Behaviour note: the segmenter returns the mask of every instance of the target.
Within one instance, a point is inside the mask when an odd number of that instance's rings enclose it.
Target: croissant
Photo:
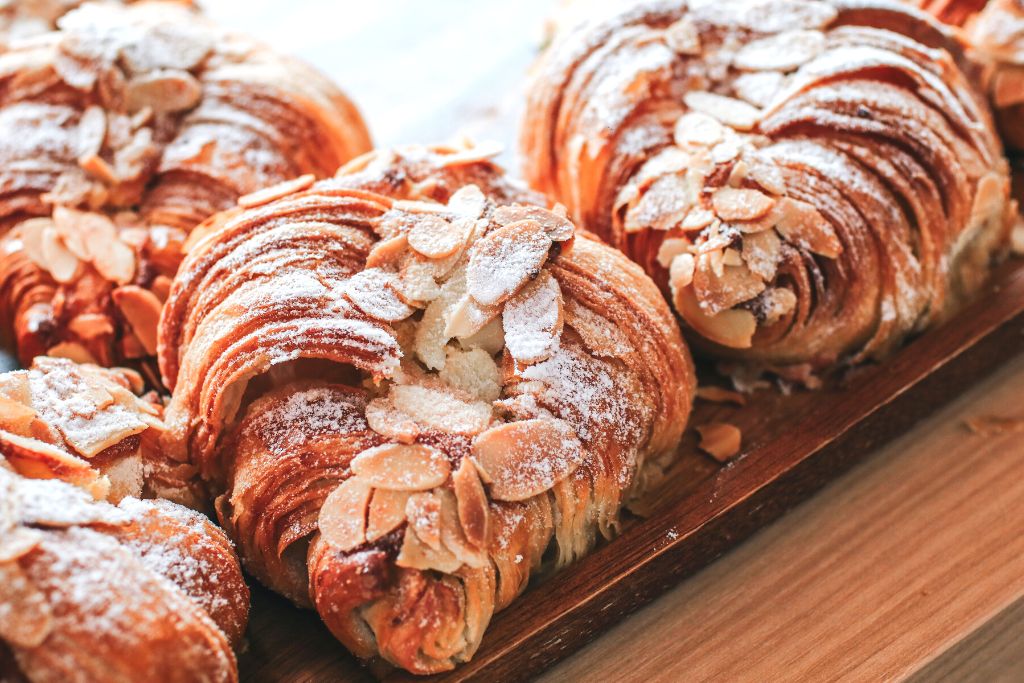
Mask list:
[[[233,648],[240,646],[248,615],[248,591],[229,539],[203,516],[172,503],[137,499],[152,475],[147,451],[158,448],[162,406],[131,392],[142,387],[142,378],[134,371],[77,365],[66,359],[38,358],[31,370],[0,373],[0,680],[9,681],[231,681],[238,680]]]
[[[881,0],[703,0],[646,2],[564,33],[542,57],[531,83],[522,137],[527,180],[562,203],[584,225],[640,263],[670,297],[696,345],[743,368],[772,369],[785,376],[807,377],[849,362],[881,358],[907,336],[941,320],[980,289],[994,259],[1004,253],[1014,211],[1009,192],[1008,169],[987,108],[968,75],[970,64],[942,25],[909,5]]]
[[[621,254],[575,230],[564,214],[524,202],[539,198],[504,178],[478,148],[411,149],[367,155],[307,189],[268,191],[268,202],[214,217],[182,262],[161,320],[159,360],[164,382],[175,391],[168,407],[165,443],[172,456],[196,466],[216,497],[217,513],[252,576],[301,605],[313,605],[333,633],[361,659],[380,659],[418,674],[448,670],[472,657],[494,612],[507,606],[541,570],[563,567],[616,530],[622,506],[674,456],[695,392],[694,369],[667,305],[652,282]]]
[[[279,55],[252,40],[222,30],[183,5],[172,2],[144,2],[128,6],[88,4],[60,18],[60,30],[14,44],[0,56],[0,193],[0,272],[0,318],[8,325],[23,364],[44,353],[102,365],[131,364],[155,384],[156,323],[190,229],[211,214],[234,205],[240,197],[293,177],[298,185],[332,173],[339,164],[369,148],[368,134],[356,109],[332,84],[305,64]]]
[[[1005,145],[1018,151],[1024,151],[1024,3],[1020,0],[925,0],[921,5],[946,23],[963,27],[963,36],[972,54],[984,67],[984,81]]]
[[[233,647],[240,644],[248,616],[248,591],[227,536],[201,515],[169,502],[123,498],[117,506],[93,499],[87,492],[63,481],[24,478],[9,471],[0,457],[0,679],[7,681],[59,682],[124,681],[238,681]]]

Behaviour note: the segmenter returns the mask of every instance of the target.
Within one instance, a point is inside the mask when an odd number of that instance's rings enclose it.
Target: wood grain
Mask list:
[[[874,455],[868,463],[835,482],[809,502],[543,676],[542,682],[577,680],[653,681],[748,681],[897,680],[917,671],[916,681],[1022,680],[1024,673],[1024,517],[1019,513],[1024,491],[1024,431],[986,438],[966,431],[964,416],[1023,416],[1024,357],[1018,360]]]

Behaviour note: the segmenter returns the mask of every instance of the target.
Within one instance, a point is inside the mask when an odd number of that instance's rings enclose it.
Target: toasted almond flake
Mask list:
[[[614,358],[621,358],[633,352],[634,348],[629,339],[619,326],[573,299],[565,299],[564,313],[566,323],[578,332],[584,343],[595,355]]]
[[[460,346],[465,349],[482,349],[492,356],[501,352],[505,347],[503,327],[500,318],[495,317],[482,327],[471,335],[458,338]]]
[[[486,197],[477,185],[471,184],[460,188],[450,197],[447,205],[448,209],[454,212],[458,216],[475,220],[481,217],[486,207]]]
[[[428,259],[417,257],[407,261],[400,271],[398,279],[393,286],[395,290],[407,303],[423,305],[432,301],[442,293],[435,278],[437,273],[433,263]]]
[[[499,155],[503,150],[503,145],[495,141],[484,141],[484,142],[470,146],[462,150],[444,155],[441,159],[441,167],[445,168],[487,161],[494,157]]]
[[[519,362],[527,364],[539,362],[551,356],[557,348],[563,325],[562,294],[557,280],[546,271],[542,271],[539,277],[528,284],[507,301],[502,316],[505,345],[511,356]]]
[[[52,630],[54,621],[52,611],[44,593],[34,585],[18,564],[13,563],[0,564],[0,604],[5,608],[0,611],[0,638],[17,648],[35,648],[41,646]]]
[[[564,205],[558,205],[551,211],[540,207],[527,205],[506,205],[495,209],[492,219],[498,226],[504,226],[525,220],[531,220],[540,224],[550,239],[557,242],[570,239],[574,235],[575,227],[567,217]]]
[[[105,139],[107,123],[105,110],[97,105],[89,105],[83,112],[79,120],[78,129],[77,153],[79,157],[93,156],[98,155],[102,148]]]
[[[102,336],[109,336],[113,335],[115,330],[111,321],[106,315],[98,313],[85,313],[74,317],[68,324],[68,330],[80,338],[87,341]]]
[[[1011,416],[980,415],[970,417],[964,420],[964,424],[972,433],[987,437],[995,437],[1024,431],[1024,418]]]
[[[693,280],[693,287],[701,307],[707,314],[712,316],[756,297],[766,288],[765,282],[757,275],[753,273],[744,265],[724,267],[721,275],[716,275],[705,257],[698,261]]]
[[[665,41],[668,47],[679,54],[690,56],[696,56],[702,54],[702,45],[699,31],[695,22],[687,15],[665,28]]]
[[[90,249],[92,263],[96,270],[106,279],[116,284],[124,285],[130,282],[134,278],[136,267],[136,261],[135,252],[127,245],[118,239],[113,239],[102,244],[104,248]]]
[[[463,222],[450,222],[437,215],[421,217],[410,230],[407,235],[409,246],[422,255],[432,259],[437,259],[449,256],[465,245],[468,235],[467,224]]]
[[[764,316],[763,325],[767,327],[775,324],[794,310],[797,303],[797,296],[793,291],[787,288],[774,288],[766,291],[760,298],[760,306]]]
[[[410,416],[419,424],[455,434],[475,435],[486,429],[492,419],[492,408],[490,403],[481,401],[465,401],[458,398],[450,392],[413,385],[395,385],[389,394],[396,409]]]
[[[41,245],[42,257],[46,268],[55,281],[62,283],[69,283],[76,279],[80,271],[81,262],[66,246],[61,239],[55,227],[48,227],[43,229],[41,237]]]
[[[8,431],[21,436],[30,436],[29,428],[36,416],[36,412],[32,407],[13,400],[0,394],[0,429]]]
[[[370,268],[357,273],[346,281],[342,290],[345,296],[358,308],[372,318],[387,322],[394,322],[405,319],[413,313],[414,309],[401,300],[394,288],[397,278],[395,273],[377,268]]]
[[[831,225],[813,205],[786,197],[779,200],[780,217],[775,229],[788,241],[796,246],[828,258],[837,258],[843,249],[842,244]]]
[[[47,355],[56,358],[64,358],[79,363],[97,364],[97,361],[93,355],[80,344],[76,342],[59,342],[59,343],[47,349]]]
[[[740,429],[732,424],[717,422],[696,427],[700,437],[699,448],[707,453],[720,462],[727,462],[740,452],[742,435]]]
[[[487,555],[478,544],[470,543],[466,537],[459,520],[457,499],[450,489],[437,489],[434,494],[441,500],[441,520],[440,529],[442,546],[452,553],[462,564],[474,568],[489,566]]]
[[[779,33],[760,39],[748,42],[737,51],[732,63],[737,69],[755,71],[792,71],[818,56],[825,49],[826,41],[825,36],[821,31],[811,30],[793,30]]]
[[[710,147],[722,141],[725,134],[722,124],[714,118],[704,113],[693,111],[685,114],[677,120],[674,129],[674,142],[681,147],[696,145]]]
[[[407,254],[408,244],[407,237],[404,232],[394,237],[382,240],[375,244],[368,255],[365,265],[366,269],[383,268],[398,270],[401,259]]]
[[[677,237],[672,237],[664,240],[660,246],[657,254],[656,259],[661,266],[667,269],[670,268],[672,261],[680,254],[689,252],[693,244],[688,239]]]
[[[435,549],[423,542],[410,525],[406,531],[401,549],[395,560],[397,566],[424,571],[435,571],[445,573],[454,573],[463,565],[453,554],[443,547]]]
[[[703,311],[691,287],[673,291],[673,300],[677,310],[688,324],[699,334],[713,342],[731,348],[751,348],[752,339],[757,327],[756,317],[748,310],[737,308],[722,311],[715,315],[709,315]]]
[[[16,561],[33,550],[43,538],[43,533],[37,529],[22,527],[4,529],[4,534],[0,534],[0,565]]]
[[[744,131],[751,130],[757,123],[761,115],[760,110],[744,101],[704,91],[693,91],[685,94],[683,99],[686,106],[692,110],[706,114],[727,125],[737,130]]]
[[[771,104],[776,94],[781,91],[786,81],[786,76],[778,72],[767,71],[740,74],[733,80],[732,85],[734,94],[741,99],[757,107],[766,108]]]
[[[300,192],[312,186],[315,180],[315,174],[306,174],[296,178],[273,185],[242,196],[238,200],[238,206],[245,208],[251,208],[267,204],[282,198],[288,195]]]
[[[781,252],[781,241],[773,230],[767,230],[759,233],[745,235],[742,242],[742,250],[741,255],[748,268],[766,281],[772,280],[775,276]]]
[[[419,435],[420,430],[415,420],[408,415],[398,410],[388,398],[376,398],[367,405],[365,416],[369,427],[375,432],[385,437],[394,439],[402,443],[412,444]]]
[[[441,550],[441,499],[432,492],[426,491],[409,494],[403,512],[419,539],[434,550]]]
[[[1001,66],[994,75],[991,87],[992,99],[996,107],[1007,108],[1024,103],[1024,64],[1016,68],[1005,65]]]
[[[31,390],[28,371],[22,370],[0,373],[0,395],[17,402],[26,405],[30,405],[32,401],[31,394]]]
[[[96,480],[97,474],[87,461],[59,448],[35,438],[22,437],[11,433],[0,431],[0,451],[16,471],[31,478],[57,478],[77,484],[86,486]]]
[[[669,280],[671,289],[674,293],[690,286],[692,282],[696,266],[696,262],[693,255],[689,253],[681,253],[674,258],[669,269]]]
[[[678,224],[686,215],[692,203],[686,179],[679,175],[671,174],[657,178],[640,196],[638,201],[633,204],[627,212],[623,226],[628,234],[648,229],[669,230]]]
[[[416,327],[413,346],[416,356],[428,369],[439,370],[444,368],[447,356],[446,347],[450,338],[445,330],[447,324],[445,317],[447,307],[442,299],[438,298],[431,302],[425,310],[421,319]]]
[[[707,401],[717,403],[732,403],[741,406],[746,405],[746,397],[741,393],[721,387],[712,385],[703,385],[698,387],[696,394],[697,398]]]
[[[553,419],[533,419],[499,425],[478,436],[473,445],[474,458],[489,482],[491,499],[510,501],[525,500],[546,491],[576,470],[583,461],[584,453],[582,444],[569,426]]]
[[[452,477],[453,489],[457,502],[458,517],[465,537],[472,544],[480,548],[484,548],[489,537],[488,530],[489,522],[488,501],[476,467],[471,458],[464,458]]]
[[[768,213],[777,201],[758,190],[724,187],[715,191],[712,196],[712,204],[716,213],[723,221],[748,221],[757,219]]]
[[[714,164],[723,164],[738,158],[743,150],[743,141],[737,135],[727,135],[725,139],[720,143],[714,146],[711,151],[711,159]]]
[[[779,167],[773,163],[751,163],[746,177],[761,186],[767,192],[776,196],[782,196],[786,194],[786,186],[784,178]]]
[[[120,310],[131,327],[135,335],[149,354],[155,354],[157,347],[158,329],[160,313],[162,308],[160,301],[151,291],[135,285],[125,285],[112,291],[113,300]]]
[[[499,398],[501,391],[501,375],[497,365],[489,353],[482,349],[461,350],[457,348],[448,348],[446,361],[443,368],[438,375],[444,382],[476,399],[484,401],[493,401]]]
[[[386,489],[375,489],[370,504],[366,532],[366,542],[372,542],[389,533],[399,526],[406,519],[405,510],[410,493],[403,491],[397,491]]]
[[[366,517],[372,491],[371,486],[356,476],[344,481],[327,496],[319,512],[318,525],[322,537],[333,547],[340,551],[349,551],[366,542]]]
[[[722,262],[724,266],[741,266],[745,264],[738,251],[730,247],[724,250]]]
[[[42,268],[46,268],[46,262],[42,252],[43,232],[47,229],[52,229],[54,224],[51,218],[45,217],[38,217],[25,220],[17,224],[15,231],[21,242],[25,255],[33,262]]]
[[[360,479],[376,487],[399,491],[422,491],[441,485],[446,481],[450,472],[450,467],[443,453],[431,447],[417,444],[410,445],[400,444],[384,444],[361,452],[351,461],[351,469]]]
[[[486,306],[498,304],[508,299],[528,281],[539,274],[548,255],[552,242],[541,223],[531,220],[524,220],[500,228],[487,234],[472,246],[467,271],[467,283],[469,294],[479,303]]]
[[[702,230],[713,223],[716,217],[714,213],[707,209],[694,207],[686,216],[679,225],[680,229],[687,232]]]
[[[160,69],[130,78],[125,87],[125,101],[129,112],[136,112],[148,107],[158,114],[179,112],[192,108],[199,102],[202,94],[202,86],[190,72],[176,69]]]

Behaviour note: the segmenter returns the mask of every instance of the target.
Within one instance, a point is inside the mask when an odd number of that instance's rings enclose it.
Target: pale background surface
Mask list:
[[[976,415],[1024,416],[1024,359],[1017,358],[993,377],[826,489],[802,507],[615,628],[547,674],[544,681],[744,681],[895,680],[915,674],[919,680],[983,681],[1024,679],[1024,431],[987,438],[970,434],[963,426],[964,418]],[[332,2],[328,0],[202,0],[210,16],[309,60],[338,82],[360,106],[379,145],[444,141],[461,134],[503,142],[509,150],[502,159],[511,169],[525,74],[543,40],[545,23],[557,1],[389,0]]]

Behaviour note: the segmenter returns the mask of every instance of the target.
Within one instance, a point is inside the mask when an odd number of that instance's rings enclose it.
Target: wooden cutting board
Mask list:
[[[885,364],[857,369],[840,382],[816,392],[798,391],[786,395],[772,388],[755,393],[744,406],[698,402],[690,425],[727,420],[743,429],[742,455],[723,465],[698,452],[693,428],[687,431],[674,472],[643,503],[645,517],[629,517],[620,536],[564,572],[538,583],[493,621],[474,660],[452,673],[422,680],[393,671],[382,674],[386,681],[522,680],[537,673],[583,645],[596,634],[709,563],[946,402],[1024,349],[1024,261],[1015,258],[1000,268],[989,290],[952,320],[912,341]],[[370,677],[328,635],[313,613],[301,613],[278,598],[259,590],[255,591],[249,650],[241,659],[247,679],[256,681],[359,680]]]

